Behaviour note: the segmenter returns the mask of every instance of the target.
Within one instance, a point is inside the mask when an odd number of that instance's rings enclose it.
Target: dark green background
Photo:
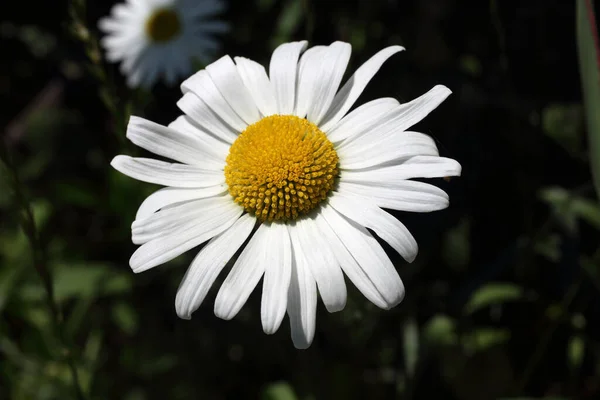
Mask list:
[[[461,178],[431,180],[450,194],[450,208],[430,214],[393,213],[413,232],[421,248],[416,261],[409,265],[386,247],[408,289],[404,302],[389,312],[375,308],[352,287],[345,311],[330,315],[319,303],[316,338],[308,351],[292,348],[287,318],[274,336],[264,335],[260,323],[259,289],[233,321],[222,321],[212,314],[216,286],[190,322],[178,319],[173,306],[177,287],[195,251],[138,276],[129,271],[128,260],[135,247],[130,241],[130,229],[138,204],[156,187],[126,178],[110,168],[109,162],[116,153],[145,154],[122,140],[128,112],[166,124],[176,117],[179,90],[158,85],[150,92],[128,92],[116,66],[90,63],[97,19],[109,13],[112,2],[89,1],[83,16],[93,36],[83,40],[72,33],[75,24],[69,12],[82,2],[20,0],[0,4],[0,116],[3,138],[33,212],[65,323],[66,342],[71,349],[85,395],[91,399],[432,399],[594,399],[600,397],[600,255],[599,251],[600,208],[591,185],[576,50],[574,2],[566,0],[493,1],[473,0],[368,1],[233,0],[223,19],[232,22],[232,32],[224,38],[224,53],[247,57],[266,64],[277,43],[307,38],[312,45],[348,40],[354,47],[347,75],[381,48],[398,43],[408,50],[393,57],[381,69],[357,104],[380,97],[395,97],[405,103],[439,83],[448,86],[454,94],[415,129],[436,138],[441,155],[456,159],[464,166]],[[33,265],[31,248],[20,226],[23,205],[14,196],[14,181],[4,168],[0,200],[0,399],[74,399],[73,385],[62,347],[54,333],[42,282]]]

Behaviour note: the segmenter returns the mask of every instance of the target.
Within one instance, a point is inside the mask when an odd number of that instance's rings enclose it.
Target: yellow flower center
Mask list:
[[[181,29],[181,23],[178,14],[173,10],[165,8],[163,9],[159,9],[154,12],[146,22],[146,34],[155,42],[165,42],[170,40],[180,33]]]
[[[338,173],[338,156],[332,144],[324,133],[314,124],[304,119],[289,115],[273,115],[262,119],[246,128],[231,146],[225,168],[225,176],[229,191],[235,202],[241,205],[249,213],[253,213],[260,221],[289,221],[308,213],[327,197],[333,186]]]

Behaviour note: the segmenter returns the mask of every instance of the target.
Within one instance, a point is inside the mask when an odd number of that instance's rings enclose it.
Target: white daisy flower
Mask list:
[[[213,54],[221,47],[213,35],[229,31],[229,25],[224,22],[214,20],[215,16],[223,12],[226,4],[221,0],[128,0],[124,3],[115,5],[112,10],[112,15],[99,20],[99,28],[107,34],[101,41],[110,62],[121,62],[120,68],[122,73],[127,76],[127,84],[132,87],[142,86],[149,87],[162,77],[169,86],[177,82],[178,77],[187,77],[191,72],[193,58],[207,63],[213,60]]]
[[[167,186],[150,195],[141,205],[132,226],[133,243],[142,245],[129,260],[133,272],[141,272],[166,262],[207,241],[190,266],[176,295],[176,314],[187,319],[200,306],[210,288],[229,260],[241,251],[216,297],[214,311],[219,318],[233,319],[263,277],[261,316],[264,331],[270,335],[278,329],[287,310],[290,319],[292,340],[298,349],[310,346],[315,332],[317,290],[328,312],[343,310],[347,297],[344,275],[374,304],[386,310],[396,305],[404,298],[404,286],[394,266],[369,229],[410,262],[417,256],[417,244],[407,228],[383,208],[424,213],[448,207],[448,195],[436,186],[409,179],[458,176],[462,168],[455,160],[440,157],[433,139],[424,134],[407,130],[426,116],[452,92],[444,86],[437,86],[418,98],[403,105],[391,98],[376,99],[348,112],[372,77],[390,56],[404,49],[398,46],[387,47],[365,62],[338,91],[350,57],[351,45],[340,42],[306,49],[307,41],[282,44],[273,52],[268,74],[262,66],[246,58],[224,56],[182,83],[183,96],[177,104],[184,113],[167,127],[138,117],[131,117],[126,136],[137,145],[177,163],[118,155],[111,163],[118,171],[141,181]]]

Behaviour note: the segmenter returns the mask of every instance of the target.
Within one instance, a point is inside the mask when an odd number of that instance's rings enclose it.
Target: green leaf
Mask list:
[[[418,327],[414,318],[410,318],[405,323],[403,327],[403,338],[404,360],[408,377],[413,377],[415,372],[419,353],[419,332]]]
[[[55,293],[57,301],[64,301],[70,298],[92,298],[96,296],[109,293],[113,294],[126,291],[131,287],[131,281],[121,272],[117,271],[106,264],[94,262],[80,264],[76,263],[69,263],[59,264],[54,267],[54,275]]]
[[[458,338],[456,332],[456,323],[454,319],[445,315],[440,314],[432,317],[425,325],[423,329],[423,335],[425,340],[432,345],[452,345],[458,343]]]
[[[276,382],[268,385],[263,392],[260,400],[297,400],[298,398],[290,384],[286,382]]]
[[[475,291],[463,310],[466,314],[470,314],[476,311],[494,304],[503,303],[518,300],[522,298],[524,294],[523,288],[511,283],[491,283],[481,287]]]
[[[0,314],[10,298],[20,279],[23,274],[24,269],[17,266],[7,267],[0,269]]]
[[[573,156],[578,156],[581,152],[581,147],[582,141],[580,135],[582,133],[583,117],[583,107],[579,104],[549,104],[542,112],[542,127],[545,133],[559,144]]]
[[[570,338],[568,345],[567,352],[568,357],[569,365],[572,369],[578,369],[582,365],[583,359],[585,352],[585,343],[582,337],[578,335],[575,335]]]
[[[576,7],[577,42],[578,46],[579,62],[584,99],[584,103],[589,141],[590,158],[592,174],[597,195],[600,196],[600,111],[600,66],[600,54],[598,34],[596,30],[596,21],[594,13],[594,6],[592,0],[577,0]]]
[[[548,187],[540,190],[540,198],[547,203],[554,209],[554,213],[565,223],[567,227],[574,229],[576,225],[576,220],[581,219],[600,231],[600,205],[595,201],[590,200],[584,197],[574,194],[563,188],[559,187]]]
[[[491,347],[504,343],[511,338],[511,333],[509,329],[486,328],[480,328],[470,332],[465,341],[465,347],[469,350],[475,352],[487,350]]]
[[[132,306],[127,303],[121,302],[115,305],[111,312],[113,320],[120,329],[126,333],[130,335],[134,334],[136,332],[138,325],[138,316]]]

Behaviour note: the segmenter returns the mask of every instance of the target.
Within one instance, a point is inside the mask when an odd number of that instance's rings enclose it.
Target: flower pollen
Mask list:
[[[273,115],[262,119],[246,128],[232,145],[226,160],[225,176],[229,191],[235,202],[239,204],[249,213],[254,214],[260,221],[290,221],[310,212],[326,199],[333,187],[338,173],[338,156],[333,145],[322,131],[314,124],[305,119],[290,115]]]
[[[166,8],[155,10],[146,23],[146,32],[153,42],[168,42],[181,32],[181,23],[178,14],[173,10]]]

